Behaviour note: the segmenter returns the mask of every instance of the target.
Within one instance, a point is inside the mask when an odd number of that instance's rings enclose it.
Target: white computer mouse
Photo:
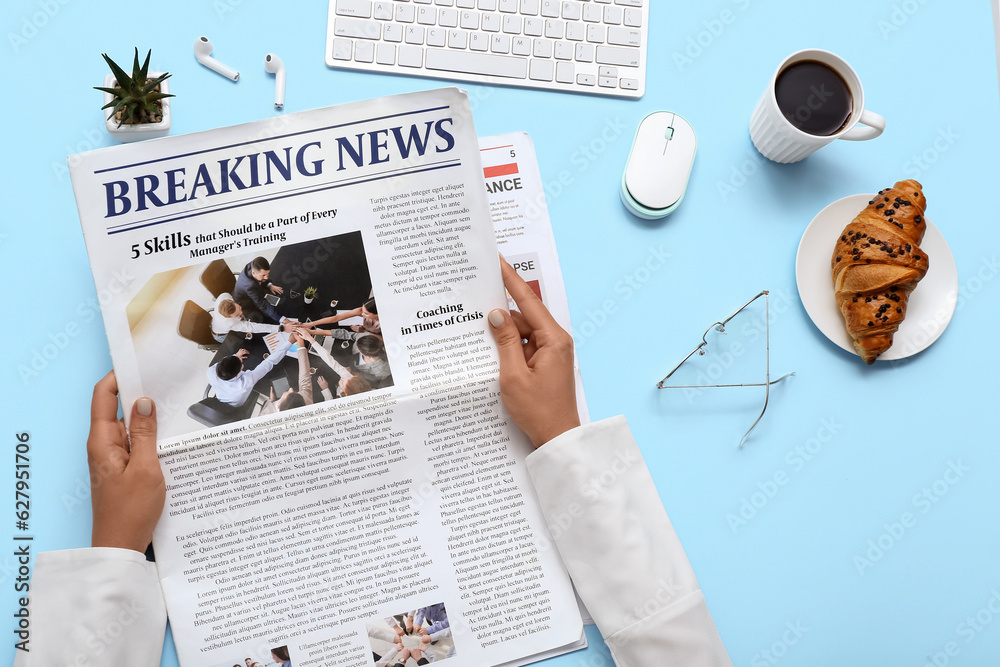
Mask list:
[[[620,192],[623,203],[634,215],[646,219],[659,219],[672,213],[680,204],[683,199],[694,163],[697,147],[697,141],[693,129],[680,115],[669,112],[656,112],[645,117],[638,127],[622,179]]]

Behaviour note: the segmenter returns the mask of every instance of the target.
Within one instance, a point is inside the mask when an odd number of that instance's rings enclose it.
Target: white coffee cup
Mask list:
[[[820,49],[805,49],[792,54],[781,63],[772,77],[752,116],[750,124],[750,134],[756,148],[768,159],[781,163],[797,162],[837,139],[853,141],[865,141],[880,136],[886,127],[884,117],[864,108],[864,92],[858,75],[846,61],[831,52]],[[800,61],[815,61],[827,66],[839,75],[848,86],[852,97],[852,107],[851,114],[842,128],[834,134],[823,136],[811,134],[799,129],[786,119],[778,105],[775,91],[778,77],[789,66]]]

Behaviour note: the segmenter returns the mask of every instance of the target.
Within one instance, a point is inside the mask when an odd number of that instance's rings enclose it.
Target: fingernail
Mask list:
[[[491,325],[495,328],[499,328],[503,326],[504,322],[504,315],[502,310],[498,309],[495,309],[489,313],[488,318]]]
[[[147,417],[151,415],[152,411],[152,402],[150,398],[143,397],[137,400],[136,405],[137,412],[140,416]]]

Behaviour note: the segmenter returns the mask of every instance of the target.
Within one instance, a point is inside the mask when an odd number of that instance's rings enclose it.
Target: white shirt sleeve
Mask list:
[[[31,625],[30,652],[16,651],[14,667],[51,667],[57,665],[88,665],[92,667],[159,667],[166,625],[166,612],[155,565],[146,561],[144,555],[129,549],[91,548],[42,553],[37,556],[30,584],[29,603]]]
[[[651,665],[682,665],[686,667],[732,667],[685,553],[667,515],[648,470],[624,418],[619,416],[574,429],[557,437],[528,456],[527,467],[553,539],[584,603],[591,613],[619,667],[645,667]]]

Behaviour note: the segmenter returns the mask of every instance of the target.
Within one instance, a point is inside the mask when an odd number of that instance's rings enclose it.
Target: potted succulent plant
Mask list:
[[[106,120],[108,132],[122,143],[163,136],[169,133],[171,120],[169,87],[166,80],[172,75],[165,73],[148,71],[151,51],[147,52],[144,63],[140,65],[136,47],[131,77],[106,54],[101,54],[112,71],[105,77],[105,86],[94,88],[105,93],[103,110],[112,109]]]
[[[304,303],[309,304],[315,299],[318,294],[318,289],[312,286],[308,286],[304,291]]]

